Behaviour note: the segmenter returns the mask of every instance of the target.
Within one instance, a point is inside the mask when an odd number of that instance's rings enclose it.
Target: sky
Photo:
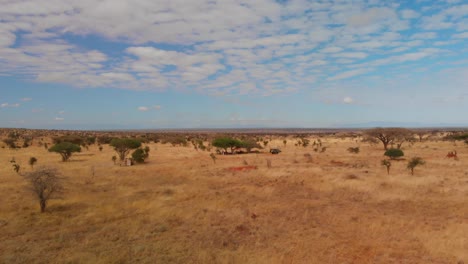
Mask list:
[[[412,1],[344,0],[309,1],[305,0],[131,0],[0,0],[0,127],[71,129],[122,129],[292,127],[417,126],[468,126],[468,0],[416,0]]]

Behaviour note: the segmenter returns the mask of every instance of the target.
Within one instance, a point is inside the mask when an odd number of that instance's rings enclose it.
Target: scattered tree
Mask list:
[[[287,142],[286,138],[284,141],[283,139],[283,144],[285,148],[287,144]]]
[[[100,145],[99,147],[99,151],[102,151],[103,150],[103,146]]]
[[[255,140],[251,139],[248,139],[241,142],[241,147],[245,148],[247,152],[251,152],[252,149],[255,148],[261,149],[262,148],[260,144],[258,144]]]
[[[115,138],[111,140],[110,145],[115,148],[114,149],[117,153],[120,159],[120,161],[123,161],[130,151],[130,150],[139,148],[141,146],[141,142],[135,139],[125,138]]]
[[[57,144],[56,144],[50,148],[49,147],[49,152],[54,152],[59,153],[62,157],[62,161],[64,162],[68,161],[74,152],[81,152],[81,148],[80,146],[73,143],[67,142],[62,142]]]
[[[390,144],[397,143],[397,147],[400,148],[403,143],[404,142],[412,137],[413,137],[413,132],[410,130],[403,128],[375,128],[366,131],[367,136],[373,138],[380,140],[383,144],[385,150],[388,150],[388,145]]]
[[[228,148],[231,150],[231,154],[232,152],[233,154],[235,149],[243,147],[243,142],[237,139],[229,137],[219,137],[221,138],[216,138],[212,143],[213,146],[224,149],[226,153]]]
[[[414,168],[420,165],[424,165],[425,163],[425,161],[420,157],[413,157],[408,163],[407,168],[411,170],[411,174],[414,175]]]
[[[393,160],[398,158],[404,156],[404,152],[400,149],[391,148],[386,151],[385,151],[384,155],[388,157]]]
[[[32,156],[29,160],[29,165],[31,166],[32,170],[34,166],[37,161],[37,158],[33,157]]]
[[[387,170],[387,174],[389,175],[391,164],[390,160],[385,160],[387,159],[381,161],[381,165],[385,166]]]
[[[33,192],[38,200],[40,205],[40,209],[41,213],[45,212],[48,201],[53,198],[63,190],[61,179],[57,170],[51,168],[43,167],[31,172],[24,175],[26,180],[30,183],[32,192]]]

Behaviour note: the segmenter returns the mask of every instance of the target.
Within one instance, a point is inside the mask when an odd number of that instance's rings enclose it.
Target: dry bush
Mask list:
[[[63,191],[62,180],[59,173],[56,169],[47,167],[41,167],[35,171],[27,173],[23,175],[26,180],[30,183],[30,189],[39,201],[41,213],[45,212],[48,200],[55,198]]]

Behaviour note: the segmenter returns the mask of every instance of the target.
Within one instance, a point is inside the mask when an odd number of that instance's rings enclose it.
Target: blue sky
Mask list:
[[[372,0],[334,1],[280,0],[199,0],[195,1],[123,0],[0,0],[0,123],[0,127],[91,129],[293,127],[329,127],[380,124],[416,126],[449,125],[468,126],[468,1],[459,0],[378,1]]]

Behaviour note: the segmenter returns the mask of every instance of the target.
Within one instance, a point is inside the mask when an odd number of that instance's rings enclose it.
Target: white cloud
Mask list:
[[[328,80],[333,81],[350,78],[355,76],[364,74],[370,71],[370,69],[355,69],[357,70],[352,70],[344,72],[343,72],[332,77],[328,78]]]
[[[349,97],[345,97],[343,100],[344,103],[348,104],[352,104],[354,102],[353,98]]]
[[[468,38],[468,31],[466,32],[461,33],[457,34],[455,34],[451,37],[453,38],[458,39],[464,39]]]
[[[77,1],[45,0],[25,0],[2,2],[0,30],[0,59],[2,64],[0,75],[16,74],[40,82],[62,83],[80,87],[108,87],[137,90],[193,89],[200,92],[218,95],[223,94],[254,94],[263,95],[307,89],[311,83],[333,81],[349,78],[364,72],[363,66],[375,67],[421,61],[429,57],[439,56],[443,52],[430,52],[417,49],[426,46],[451,45],[438,30],[445,29],[462,33],[451,33],[453,39],[466,39],[466,15],[468,6],[461,1],[451,0],[449,5],[435,4],[425,8],[431,1],[423,3],[421,9],[406,9],[393,1],[308,1],[304,0],[284,1],[261,0],[248,2],[235,0],[214,1],[208,0],[193,1],[177,0],[167,1],[87,0]],[[99,37],[111,42],[120,42],[125,44],[124,52],[114,50],[108,53],[95,49],[89,49],[78,42],[73,42],[68,36]],[[418,32],[408,37],[405,32]]]
[[[32,101],[32,98],[28,97],[24,97],[26,98],[21,98],[21,101],[25,102]]]
[[[34,113],[39,113],[44,111],[44,109],[42,108],[34,108],[36,109],[32,109],[31,112]]]
[[[18,103],[11,104],[9,103],[2,103],[1,105],[0,103],[0,107],[3,108],[9,107],[12,108],[16,108],[20,106],[20,104]]]
[[[55,117],[54,120],[57,121],[62,121],[65,119],[62,117]]]
[[[433,39],[437,38],[437,33],[435,32],[419,32],[421,33],[416,33],[411,36],[412,39]]]
[[[162,106],[160,105],[156,105],[149,107],[145,106],[141,106],[136,109],[139,111],[146,112],[152,110],[158,110],[162,109]]]
[[[412,19],[417,18],[421,15],[413,10],[409,9],[404,9],[406,10],[402,10],[400,13],[402,17],[402,18],[407,19]]]

